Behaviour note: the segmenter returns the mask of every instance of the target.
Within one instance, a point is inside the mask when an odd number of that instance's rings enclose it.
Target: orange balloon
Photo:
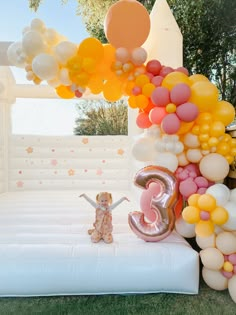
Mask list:
[[[98,39],[90,37],[83,40],[80,44],[78,50],[78,55],[85,58],[91,58],[95,60],[96,62],[100,62],[103,59],[104,53],[103,45],[102,44]]]
[[[88,83],[88,88],[91,90],[92,94],[98,94],[102,92],[103,86],[103,81],[102,77],[101,77],[98,75],[92,75]]]
[[[75,95],[73,91],[71,91],[69,87],[62,85],[59,86],[55,89],[58,96],[65,99],[70,99],[74,97]]]
[[[117,48],[123,47],[131,50],[142,45],[146,40],[149,34],[150,30],[150,17],[148,12],[142,4],[135,0],[123,0],[117,2],[110,7],[106,15],[104,24],[104,28],[105,34],[109,42],[110,43]]]
[[[122,82],[115,78],[114,78],[112,79],[111,79],[106,82],[105,83],[103,87],[103,94],[106,100],[112,102],[114,102],[118,100],[122,97]]]
[[[181,121],[180,126],[180,127],[177,133],[178,135],[182,135],[190,131],[192,128],[194,124],[194,120],[193,122],[185,122]]]

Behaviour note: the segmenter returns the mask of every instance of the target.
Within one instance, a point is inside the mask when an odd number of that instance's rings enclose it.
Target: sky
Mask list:
[[[76,0],[68,0],[67,4],[62,4],[62,0],[43,0],[41,5],[36,13],[29,9],[28,4],[28,0],[8,0],[1,1],[0,20],[0,41],[22,41],[22,32],[25,27],[30,25],[31,21],[35,18],[42,20],[47,28],[52,28],[62,35],[66,37],[68,41],[78,44],[90,35],[86,31],[84,25],[80,16],[76,15],[76,9],[78,4]],[[18,99],[12,110],[12,132],[23,134],[27,133],[36,134],[40,134],[44,133],[49,135],[72,134],[73,130],[75,117],[77,113],[74,105],[76,101],[69,101],[60,99],[50,106],[44,102],[40,107],[40,102]],[[12,69],[17,83],[29,83],[25,78],[25,70],[14,67]],[[23,118],[26,114],[29,119],[23,122]],[[40,124],[39,121],[45,121],[44,125]],[[53,103],[53,100],[48,101]],[[61,119],[63,116],[63,123]]]

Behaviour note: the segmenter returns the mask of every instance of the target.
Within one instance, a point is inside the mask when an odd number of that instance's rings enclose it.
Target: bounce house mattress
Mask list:
[[[125,195],[130,198],[131,202],[123,202],[113,212],[113,232],[114,242],[108,245],[102,241],[96,244],[91,242],[90,237],[87,232],[94,222],[95,212],[94,208],[82,198],[78,198],[81,192],[75,191],[46,191],[30,192],[25,191],[0,194],[0,296],[36,296],[61,295],[126,294],[168,292],[194,294],[198,293],[199,275],[199,260],[198,253],[179,235],[174,230],[169,237],[159,242],[148,243],[139,238],[133,233],[128,224],[128,213],[139,209],[131,194],[126,192],[113,192],[114,201]],[[94,200],[97,192],[92,191],[85,192]]]

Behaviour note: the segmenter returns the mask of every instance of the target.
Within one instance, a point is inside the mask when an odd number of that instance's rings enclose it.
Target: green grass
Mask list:
[[[230,297],[227,290],[223,291],[215,291],[207,287],[201,279],[200,284],[200,290],[198,295],[169,294],[159,293],[155,294],[131,295],[124,296],[118,295],[86,296],[72,296],[50,297],[11,298],[0,298],[0,315],[6,315],[10,314],[29,315],[39,314],[48,315],[96,315],[169,315],[236,315],[236,305]]]

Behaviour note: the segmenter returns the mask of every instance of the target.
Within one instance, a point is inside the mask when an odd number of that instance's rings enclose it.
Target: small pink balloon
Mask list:
[[[200,216],[201,220],[206,221],[210,219],[210,213],[207,211],[201,210],[200,212]]]
[[[185,122],[190,122],[194,121],[197,117],[199,113],[199,109],[198,108],[195,104],[188,102],[183,104],[182,104],[177,107],[176,112],[176,113],[181,120]]]
[[[173,113],[165,116],[162,121],[161,126],[162,130],[167,134],[174,134],[179,130],[180,126],[180,121],[176,114],[174,113]]]
[[[202,176],[199,176],[195,178],[194,181],[197,185],[199,188],[208,188],[209,184],[207,179],[206,178]]]
[[[201,195],[206,193],[207,188],[200,187],[202,188],[198,188],[197,193]]]
[[[149,117],[150,121],[154,124],[160,125],[163,119],[167,114],[166,109],[165,111],[165,107],[155,107],[152,109],[151,110],[149,114]]]
[[[159,75],[163,77],[167,76],[168,74],[174,71],[174,69],[170,67],[164,66],[163,66],[161,70]]]
[[[189,76],[189,72],[187,68],[183,67],[177,67],[179,68],[175,69],[175,71],[181,72],[188,76]]]
[[[163,77],[161,76],[153,76],[152,80],[151,78],[151,83],[155,85],[156,87],[161,86],[162,80],[163,82]]]
[[[159,106],[165,106],[170,103],[170,99],[169,90],[167,88],[163,87],[156,87],[152,93],[151,96],[151,100],[154,105]]]
[[[232,254],[230,254],[228,258],[229,262],[230,262],[235,265],[236,265],[236,253]]]
[[[222,275],[223,274],[225,278],[229,279],[232,278],[233,274],[233,272],[222,271]]]
[[[82,97],[83,94],[78,90],[74,90],[76,91],[74,92],[76,97],[78,98]]]
[[[137,86],[135,86],[132,90],[132,94],[136,96],[140,94],[141,94],[142,90],[141,87]]]
[[[191,89],[190,88],[187,84],[183,83],[179,83],[174,86],[170,92],[170,96],[171,102],[177,105],[179,105],[187,102],[190,97],[191,93]]]
[[[151,73],[155,76],[158,75],[162,67],[160,62],[157,60],[151,60],[147,63],[146,67],[146,71]]]
[[[182,195],[186,198],[187,198],[193,194],[195,194],[197,192],[197,188],[198,188],[196,184],[191,178],[189,178],[185,180],[181,182],[180,182],[179,186],[179,190]]]
[[[190,172],[194,172],[196,175],[195,177],[200,175],[199,166],[197,164],[192,163],[188,164],[185,168],[186,169]]]
[[[152,73],[148,72],[144,74],[150,79],[150,81],[153,79],[154,75]]]

